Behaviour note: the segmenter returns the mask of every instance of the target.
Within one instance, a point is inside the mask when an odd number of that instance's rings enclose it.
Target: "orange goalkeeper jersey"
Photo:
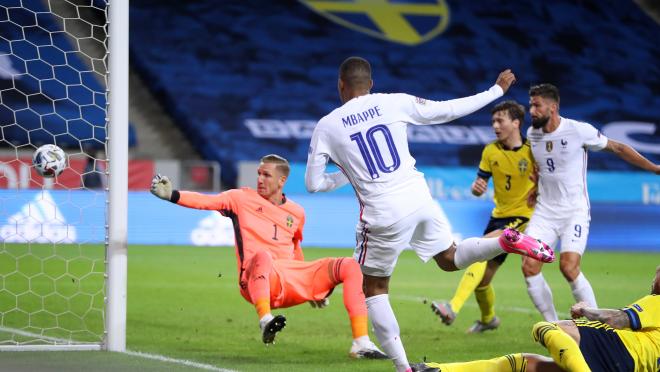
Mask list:
[[[210,195],[186,191],[180,191],[180,197],[176,204],[191,208],[206,210],[215,210],[232,219],[235,235],[235,245],[240,281],[240,276],[245,269],[245,263],[250,260],[257,251],[264,249],[268,251],[274,259],[285,259],[304,260],[300,244],[303,238],[303,228],[305,220],[304,211],[302,207],[283,196],[284,203],[280,205],[275,205],[262,197],[254,190],[249,188],[241,188],[231,190],[215,195]]]

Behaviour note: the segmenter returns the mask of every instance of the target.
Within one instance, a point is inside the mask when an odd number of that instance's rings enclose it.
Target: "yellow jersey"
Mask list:
[[[529,178],[532,173],[534,161],[529,142],[525,139],[522,146],[512,150],[505,149],[503,145],[497,141],[488,144],[483,150],[478,172],[478,176],[487,180],[492,177],[494,188],[494,199],[495,207],[492,212],[492,217],[498,218],[518,216],[531,217],[533,210],[527,204],[527,197],[534,184]]]
[[[635,363],[635,371],[640,372],[653,372],[660,371],[660,295],[648,295],[638,300],[626,308],[622,309],[629,317],[631,330],[615,330],[623,343],[629,352]]]

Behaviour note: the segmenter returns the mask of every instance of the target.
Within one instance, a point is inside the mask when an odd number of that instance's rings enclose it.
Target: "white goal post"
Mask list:
[[[128,0],[42,0],[43,8],[17,0],[0,3],[0,31],[11,30],[15,37],[4,31],[0,37],[0,189],[0,351],[126,350],[128,162],[129,117],[128,113],[129,19]],[[42,144],[37,138],[45,133],[59,146],[62,138],[79,138],[78,147],[68,144],[69,168],[55,180],[36,177],[29,161],[32,151]],[[80,17],[81,9],[102,14],[105,24],[95,25]],[[85,176],[97,174],[104,181],[98,190],[85,182]],[[82,50],[86,41],[97,42],[103,51],[90,54]],[[85,141],[95,142],[101,155],[90,155]],[[54,8],[62,6],[72,8],[72,15],[55,14]],[[105,116],[97,121],[84,117],[90,111]],[[82,34],[69,24],[82,24],[89,34]],[[36,120],[38,127],[22,126],[32,118]],[[104,141],[97,139],[98,131],[105,131]],[[34,43],[40,36],[51,43]],[[63,47],[68,37],[72,50]],[[92,164],[92,169],[82,169],[83,163]],[[71,187],[72,177],[78,184]],[[82,134],[74,133],[83,126]]]

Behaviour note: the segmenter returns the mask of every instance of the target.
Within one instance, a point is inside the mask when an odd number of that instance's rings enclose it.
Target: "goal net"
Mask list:
[[[109,243],[112,185],[109,181],[109,159],[113,152],[109,145],[109,75],[108,0],[3,0],[0,4],[0,350],[51,349],[103,350],[108,336],[107,318]],[[35,171],[31,161],[35,148],[48,143],[61,147],[67,155],[68,167],[56,178],[44,178]]]

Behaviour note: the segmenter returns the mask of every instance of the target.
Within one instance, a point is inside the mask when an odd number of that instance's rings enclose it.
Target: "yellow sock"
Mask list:
[[[533,338],[548,350],[554,361],[563,369],[567,371],[578,372],[588,372],[590,370],[580,350],[578,345],[572,337],[563,331],[560,327],[553,323],[547,322],[539,322],[534,325],[532,332]]]
[[[527,361],[523,354],[510,354],[504,356],[487,360],[482,360],[459,363],[426,363],[427,366],[434,368],[438,368],[443,372],[526,372]]]
[[[485,324],[489,323],[495,315],[495,310],[494,306],[495,302],[495,293],[493,288],[490,284],[483,287],[479,287],[475,289],[475,296],[478,304],[481,311],[481,322]]]
[[[267,314],[271,312],[270,301],[270,299],[266,298],[262,298],[264,299],[258,299],[254,305],[258,314],[259,319],[260,319]]]
[[[354,339],[358,338],[362,336],[368,335],[368,318],[367,314],[362,316],[356,316],[350,317],[351,326],[353,338]]]
[[[455,313],[458,313],[466,301],[476,288],[483,278],[486,268],[487,262],[478,262],[471,265],[466,269],[464,273],[453,297],[450,302],[452,309]]]

